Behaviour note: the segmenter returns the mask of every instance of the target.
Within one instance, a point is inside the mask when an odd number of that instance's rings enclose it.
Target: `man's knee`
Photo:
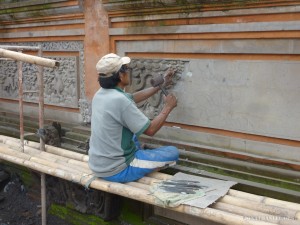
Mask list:
[[[173,158],[177,161],[179,157],[179,151],[177,147],[173,146],[167,146],[168,150],[169,153],[172,154]]]

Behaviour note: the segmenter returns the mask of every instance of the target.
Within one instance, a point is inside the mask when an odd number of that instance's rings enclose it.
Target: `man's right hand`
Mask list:
[[[172,109],[176,107],[177,105],[177,99],[175,95],[171,93],[167,95],[164,100],[165,102],[165,107],[170,107]]]
[[[177,99],[175,95],[171,93],[164,97],[164,100],[165,104],[159,115],[156,116],[151,122],[150,126],[145,130],[144,134],[151,136],[153,136],[163,125],[167,118],[169,114],[177,105]]]

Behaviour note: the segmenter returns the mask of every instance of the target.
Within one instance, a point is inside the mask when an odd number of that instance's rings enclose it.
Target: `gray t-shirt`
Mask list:
[[[91,133],[89,155],[89,167],[94,172],[97,177],[107,177],[117,174],[128,166],[134,158],[134,154],[137,149],[132,139],[134,133],[138,136],[144,132],[150,126],[150,121],[137,107],[131,95],[118,88],[112,89],[108,89],[100,88],[93,98],[92,103]]]

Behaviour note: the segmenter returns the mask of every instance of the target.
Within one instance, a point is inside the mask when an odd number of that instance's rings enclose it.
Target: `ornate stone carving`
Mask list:
[[[78,106],[78,92],[79,92],[77,83],[78,79],[77,62],[77,57],[46,57],[54,59],[60,62],[60,67],[55,69],[51,68],[44,68],[44,83],[45,89],[44,91],[46,104],[77,108]],[[10,61],[0,61],[0,82],[1,87],[0,96],[4,98],[15,99],[18,97],[18,82],[17,63]],[[23,63],[23,88],[24,92],[29,91],[37,91],[38,89],[37,83],[38,67],[27,63]],[[24,101],[31,102],[38,102],[38,93],[24,93]]]
[[[91,121],[91,112],[92,114],[91,104],[88,100],[84,99],[80,99],[79,102],[80,111],[83,119],[84,124],[85,123],[90,123]]]
[[[166,90],[171,90],[173,87],[181,77],[181,75],[185,69],[186,61],[176,60],[151,59],[132,59],[130,66],[132,69],[131,75],[132,77],[132,83],[129,89],[132,93],[143,89],[151,86],[150,81],[151,78],[156,76],[160,74],[164,74],[170,67],[177,70],[172,80],[172,84],[167,87]],[[147,116],[152,119],[160,112],[163,105],[162,102],[162,97],[163,93],[160,91],[150,98],[143,102],[137,105],[145,114]]]
[[[121,208],[121,197],[113,194],[97,190],[91,189],[86,189],[82,185],[71,183],[71,182],[54,177],[48,175],[46,179],[47,185],[47,202],[48,206],[54,203],[66,206],[74,209],[82,213],[92,214],[100,217],[105,220],[109,220],[117,218],[119,216]]]
[[[18,96],[18,84],[17,67],[16,63],[12,61],[1,61],[0,59],[0,97],[3,98],[17,98]]]
[[[43,52],[49,52],[53,51],[62,53],[60,57],[46,57],[49,58],[54,58],[58,60],[62,60],[61,65],[57,70],[45,68],[45,101],[46,103],[60,106],[78,108],[78,99],[86,100],[84,80],[85,79],[84,68],[84,53],[83,42],[79,41],[70,41],[66,42],[43,42],[17,43],[0,43],[4,45],[23,46],[36,46],[41,45]],[[18,86],[17,67],[15,62],[7,61],[0,61],[0,98],[16,99],[18,96]],[[26,65],[25,62],[23,67],[24,79],[24,85],[26,86],[26,90],[34,90],[36,86],[37,77],[33,75],[37,73],[37,67],[33,65]],[[79,57],[70,57],[62,56],[64,52],[75,52],[79,53]],[[27,94],[24,101],[35,101],[35,94]],[[80,112],[84,114],[86,112]]]

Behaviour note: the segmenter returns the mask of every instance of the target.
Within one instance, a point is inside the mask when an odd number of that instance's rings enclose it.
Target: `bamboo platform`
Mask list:
[[[183,205],[173,208],[167,208],[176,212],[180,212],[220,223],[233,225],[244,224],[250,225],[254,224],[261,225],[270,225],[274,224],[287,225],[300,225],[300,204],[289,202],[230,189],[226,195],[209,207],[202,209],[195,207]],[[20,140],[18,139],[0,135],[0,159],[13,163],[50,175],[83,185],[93,176],[87,164],[88,156],[52,146],[46,146],[45,151],[39,151],[39,143],[25,141],[23,153],[20,148]],[[170,179],[172,176],[158,172],[155,172],[135,182],[131,182],[123,184],[110,182],[99,179],[94,180],[91,184],[90,188],[108,192],[150,204],[156,205],[154,196],[150,194],[149,189],[152,184],[164,180]]]

